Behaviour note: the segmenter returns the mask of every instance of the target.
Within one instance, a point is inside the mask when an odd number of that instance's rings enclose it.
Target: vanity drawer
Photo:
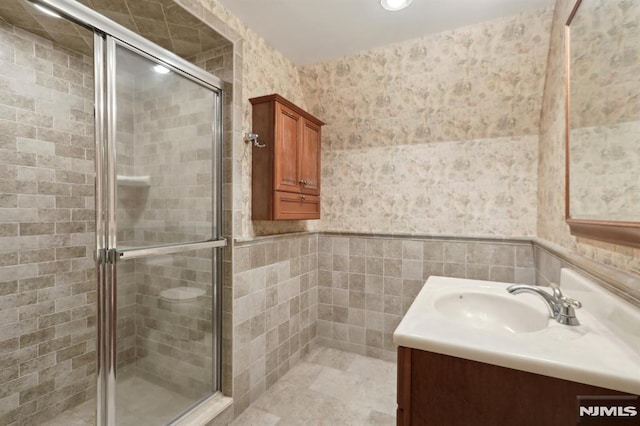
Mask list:
[[[310,219],[320,219],[320,197],[316,196],[278,191],[274,191],[274,204],[273,208],[274,214],[273,220],[287,220]]]

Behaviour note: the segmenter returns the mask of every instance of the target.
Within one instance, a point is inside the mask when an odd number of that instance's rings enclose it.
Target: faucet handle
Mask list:
[[[560,285],[554,282],[550,282],[550,286],[553,292],[554,297],[560,304],[560,302],[567,307],[572,307],[578,309],[582,307],[581,301],[564,296],[561,290]]]
[[[575,299],[570,298],[562,296],[561,301],[567,305],[577,309],[581,308],[582,306],[581,302]]]
[[[559,284],[555,282],[550,282],[549,285],[552,290],[553,296],[555,299],[559,301],[563,299],[564,297]]]
[[[558,313],[556,317],[556,321],[564,325],[577,326],[581,324],[575,315],[575,309],[580,308],[582,305],[580,301],[570,298],[566,297],[562,297],[559,301],[559,309]]]

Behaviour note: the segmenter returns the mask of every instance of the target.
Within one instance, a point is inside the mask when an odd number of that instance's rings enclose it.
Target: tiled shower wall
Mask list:
[[[434,275],[463,278],[535,284],[535,274],[531,240],[443,239],[412,237],[371,236],[352,234],[330,234],[320,234],[318,245],[318,343],[383,359],[395,360],[396,350],[392,340],[393,332],[429,276]]]
[[[216,48],[199,54],[194,57],[190,61],[223,80],[229,82],[233,82],[233,44],[229,41],[228,43]]]
[[[135,234],[134,241],[142,246],[199,241],[211,236],[212,222],[212,148],[213,96],[209,90],[172,73],[151,75],[144,73],[136,77],[134,107],[134,171],[136,176],[149,176],[150,182],[149,186],[129,188],[137,197],[145,201],[134,214],[133,229]]]
[[[119,174],[131,176],[135,175],[134,164],[134,100],[135,76],[125,70],[120,70],[120,75],[116,82],[116,94],[118,101],[117,123],[116,127],[117,133],[116,148]],[[123,373],[123,367],[132,363],[135,359],[136,335],[135,331],[136,299],[135,285],[120,285],[117,294],[117,360],[119,374]],[[136,245],[134,227],[135,217],[130,214],[138,210],[141,203],[137,192],[125,187],[119,187],[117,194],[117,209],[118,225],[117,240],[119,244],[127,246]],[[118,279],[122,282],[135,282],[135,265],[132,263],[120,264],[118,268]]]
[[[236,243],[235,254],[233,314],[233,392],[235,412],[239,413],[277,381],[314,344],[316,338],[318,234],[305,234],[301,236],[293,235],[266,237],[244,243]]]
[[[240,188],[240,183],[238,161],[233,159],[233,149],[234,127],[237,120],[234,116],[234,110],[239,108],[241,101],[234,89],[239,90],[235,85],[234,78],[234,71],[238,68],[234,58],[241,56],[234,54],[234,49],[241,49],[241,46],[230,44],[198,55],[191,61],[197,65],[218,77],[223,81],[223,128],[222,139],[223,143],[222,162],[223,173],[222,180],[223,205],[222,209],[223,221],[223,236],[230,242],[233,238],[233,220],[240,221],[239,215],[234,218],[234,194],[240,193],[233,188]],[[223,332],[221,337],[222,351],[222,390],[225,395],[232,395],[232,359],[233,337],[232,326],[233,260],[233,248],[230,243],[225,249],[223,254],[222,301]]]
[[[119,244],[125,246],[154,246],[163,244],[205,240],[211,236],[212,204],[212,142],[213,98],[210,91],[172,74],[149,76],[148,71],[138,75],[130,75],[128,93],[120,93],[125,114],[119,114],[118,123],[121,132],[128,136],[129,146],[120,147],[118,158],[124,165],[118,169],[119,174],[149,178],[149,185],[139,186],[119,184]],[[137,373],[177,391],[196,398],[206,395],[212,388],[212,285],[211,250],[119,262],[121,294],[119,312],[119,365]],[[205,290],[205,295],[189,303],[177,303],[162,297],[161,291],[178,287],[190,287]]]
[[[136,280],[122,283],[136,288],[136,352],[135,373],[144,377],[169,389],[195,399],[203,398],[213,390],[212,307],[212,250],[199,250],[178,255],[158,256],[135,260]],[[195,300],[180,303],[162,297],[159,293],[163,290],[178,287],[187,287],[205,290],[205,294]]]
[[[95,361],[95,286],[93,256],[94,202],[93,75],[92,59],[72,52],[0,21],[0,280],[0,424],[36,424],[93,396]]]
[[[2,23],[0,27],[0,186],[0,355],[0,411],[0,425],[16,422],[36,423],[93,396],[95,360],[95,280],[93,272],[94,185],[92,59],[68,51],[36,36]],[[211,253],[198,252],[193,256],[176,256],[160,265],[150,266],[144,262],[120,263],[119,274],[122,284],[119,294],[118,362],[120,368],[140,356],[157,354],[162,360],[147,371],[172,381],[162,369],[170,365],[172,374],[181,380],[180,390],[210,388],[211,351],[209,334],[211,313]],[[149,282],[166,287],[182,285],[204,287],[208,293],[187,311],[160,300],[148,301]],[[119,174],[134,175],[134,120],[118,122]],[[180,160],[192,161],[186,168],[205,186],[210,186],[211,178],[193,163],[211,160],[196,151],[191,137]],[[149,233],[134,233],[136,216],[120,221],[119,241],[126,245],[149,244]],[[140,198],[141,189],[119,188],[120,205],[140,212],[145,200],[158,207],[158,200],[148,198],[149,190]],[[118,112],[134,113],[133,78],[120,78]],[[173,121],[159,119],[169,128],[191,123],[187,117],[178,115]],[[210,188],[193,189],[189,195],[210,193]],[[192,212],[211,211],[192,204],[186,209]],[[140,335],[136,337],[135,316],[141,324]],[[171,335],[189,336],[172,340]],[[157,313],[166,321],[153,317]]]

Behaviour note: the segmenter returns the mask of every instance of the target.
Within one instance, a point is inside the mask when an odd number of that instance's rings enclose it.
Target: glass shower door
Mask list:
[[[105,78],[103,150],[97,154],[105,170],[98,182],[101,199],[96,203],[103,213],[99,227],[104,233],[100,266],[99,313],[98,424],[119,425],[166,424],[219,389],[219,298],[220,250],[226,243],[220,236],[220,93],[218,88],[200,80],[161,60],[106,35],[104,39]]]

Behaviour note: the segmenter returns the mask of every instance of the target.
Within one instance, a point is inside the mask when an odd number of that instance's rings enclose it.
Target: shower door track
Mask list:
[[[116,368],[116,267],[119,260],[165,255],[208,248],[213,249],[212,268],[213,275],[212,292],[214,314],[212,319],[213,339],[212,369],[215,376],[214,384],[216,392],[221,389],[221,313],[222,249],[228,242],[222,237],[221,154],[222,128],[221,112],[222,96],[222,80],[184,59],[73,0],[33,0],[38,3],[94,31],[95,120],[96,218],[96,235],[97,327],[96,350],[97,354],[96,375],[97,384],[96,397],[96,422],[98,426],[116,426],[115,403]],[[216,93],[215,116],[213,127],[213,149],[212,238],[206,241],[139,248],[117,249],[115,205],[116,195],[115,142],[115,49],[118,44],[144,57],[160,62],[178,74]]]

